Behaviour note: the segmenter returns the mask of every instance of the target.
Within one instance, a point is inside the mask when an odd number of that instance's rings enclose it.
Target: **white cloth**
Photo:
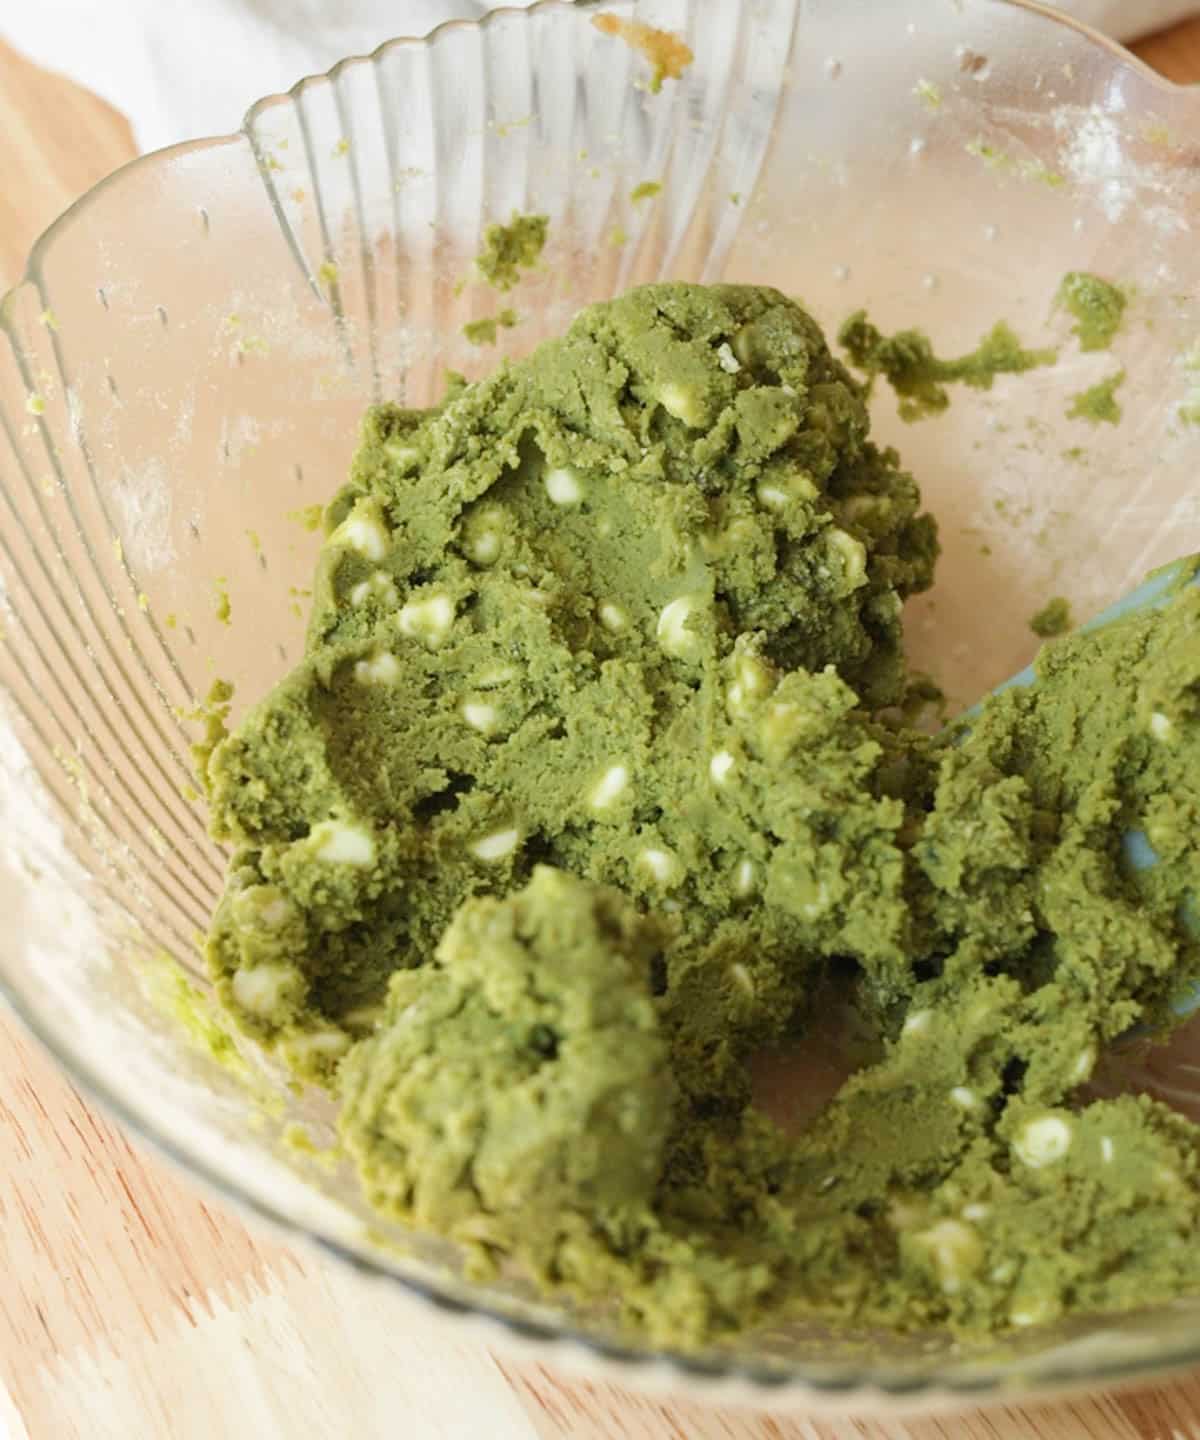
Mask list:
[[[0,37],[41,65],[67,74],[128,115],[138,144],[143,150],[237,129],[248,106],[263,95],[283,90],[307,74],[322,72],[346,55],[364,54],[394,35],[421,35],[444,20],[476,18],[490,7],[484,0],[103,0],[0,0]],[[1061,8],[1123,39],[1153,30],[1200,9],[1200,0],[1060,0]]]

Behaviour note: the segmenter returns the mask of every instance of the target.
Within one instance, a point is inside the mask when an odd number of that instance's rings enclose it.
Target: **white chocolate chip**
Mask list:
[[[316,858],[326,863],[338,863],[361,867],[373,865],[376,854],[375,838],[365,827],[338,820],[327,820],[314,825],[306,841],[301,842],[310,849]]]
[[[501,546],[501,538],[497,531],[483,530],[471,537],[467,544],[466,549],[468,558],[478,565],[483,566],[491,565],[499,557]]]
[[[486,735],[493,734],[500,718],[496,707],[488,703],[467,701],[463,704],[461,712],[466,723],[474,729]]]
[[[1046,1115],[1025,1123],[1014,1142],[1013,1147],[1021,1161],[1031,1168],[1039,1168],[1062,1159],[1070,1148],[1072,1141],[1072,1127],[1066,1119],[1056,1115]]]
[[[665,653],[679,659],[694,661],[699,659],[703,649],[701,637],[687,627],[689,619],[703,604],[702,598],[694,595],[684,595],[672,600],[663,608],[657,623],[656,634],[660,646]]]
[[[756,487],[756,495],[759,503],[769,509],[782,510],[794,504],[813,501],[819,493],[815,485],[808,477],[801,475],[793,475],[783,479],[774,478],[765,480]]]
[[[490,666],[476,676],[475,683],[477,688],[486,690],[498,688],[517,678],[517,671],[514,666],[506,664]]]
[[[231,901],[233,920],[239,930],[270,933],[279,931],[295,914],[293,904],[275,887],[270,885],[254,885],[246,888],[234,894]]]
[[[1165,742],[1171,737],[1174,728],[1171,719],[1161,712],[1155,711],[1150,715],[1149,727],[1151,735],[1161,742]]]
[[[1088,1045],[1078,1055],[1071,1072],[1071,1079],[1079,1084],[1085,1081],[1091,1074],[1096,1062],[1096,1051],[1094,1046]]]
[[[823,879],[818,885],[813,899],[802,904],[801,909],[804,918],[815,919],[827,911],[830,903],[829,887]]]
[[[375,684],[392,685],[400,678],[401,668],[397,657],[389,652],[382,652],[369,659],[356,662],[354,668],[354,676],[356,681],[362,684]]]
[[[364,518],[353,516],[344,522],[340,529],[340,538],[345,544],[359,551],[369,559],[377,561],[383,559],[386,553],[387,544],[386,537],[381,527]],[[336,531],[334,539],[339,537]]]
[[[262,928],[274,931],[278,930],[290,919],[294,912],[291,902],[285,897],[280,896],[264,905],[259,910],[258,918]]]
[[[668,413],[692,428],[698,428],[703,422],[704,416],[700,398],[693,389],[674,383],[668,383],[663,386],[658,395],[659,402]]]
[[[844,530],[835,527],[827,531],[825,538],[828,548],[840,558],[844,590],[848,592],[859,588],[867,583],[866,564],[866,550],[861,542]]]
[[[348,547],[356,550],[370,560],[378,563],[385,557],[391,542],[391,535],[385,522],[378,502],[372,499],[364,499],[357,502],[345,520],[334,530],[327,543],[332,547]]]
[[[773,700],[761,722],[761,733],[764,741],[768,746],[790,749],[811,729],[811,716],[796,702]]]
[[[440,645],[449,633],[454,621],[455,613],[453,601],[445,594],[436,594],[424,599],[408,601],[397,614],[397,625],[403,635],[420,640],[432,649]]]
[[[612,602],[603,602],[599,607],[598,611],[599,619],[604,626],[611,631],[618,632],[625,629],[628,623],[626,614],[619,606]]]
[[[766,664],[752,655],[742,655],[737,660],[735,667],[735,678],[727,692],[727,709],[734,718],[747,714],[756,699],[769,692],[772,686],[772,672]]]
[[[951,1101],[960,1108],[968,1111],[977,1107],[978,1099],[974,1091],[964,1086],[955,1086],[949,1091]]]
[[[1115,1149],[1112,1138],[1108,1136],[1102,1136],[1100,1140],[1099,1145],[1102,1161],[1105,1163],[1111,1163],[1114,1157]]]
[[[717,361],[723,371],[729,374],[738,374],[743,366],[734,355],[729,342],[723,342],[716,350]]]
[[[626,789],[629,781],[629,770],[624,764],[618,764],[610,767],[592,789],[588,802],[592,809],[602,810],[611,806]]]
[[[373,596],[387,603],[394,604],[397,598],[396,588],[392,577],[383,571],[377,571],[370,579],[358,582],[350,591],[348,597],[352,605],[360,606]]]
[[[238,969],[232,977],[232,993],[237,1004],[252,1014],[265,1017],[277,1012],[283,1003],[289,999],[298,1004],[303,998],[306,988],[304,977],[294,965],[275,963],[264,963]]]
[[[1016,1327],[1027,1327],[1039,1324],[1056,1318],[1059,1312],[1054,1300],[1036,1298],[1022,1304],[1016,1305],[1010,1310],[1009,1317],[1010,1323]]]
[[[723,750],[715,753],[711,758],[709,768],[712,782],[717,785],[723,785],[734,767],[735,761],[731,753]]]
[[[738,865],[735,872],[735,890],[738,895],[745,896],[751,893],[755,887],[755,868],[753,862],[748,859],[743,859]]]
[[[342,1030],[330,1027],[289,1038],[283,1048],[287,1057],[294,1062],[314,1058],[338,1058],[350,1048],[351,1038]]]
[[[382,1020],[386,1012],[386,1006],[380,1003],[364,1005],[342,1012],[341,1019],[344,1026],[351,1031],[367,1030],[375,1028]]]
[[[474,843],[470,848],[472,853],[482,861],[491,862],[506,858],[516,847],[521,836],[516,828],[509,828],[484,837]]]
[[[420,453],[417,448],[392,440],[385,443],[383,447],[386,454],[401,468],[407,468],[419,461]]]
[[[637,865],[648,872],[659,885],[666,887],[677,884],[682,877],[682,871],[677,859],[668,849],[652,847],[641,851],[637,858]]]
[[[501,553],[506,525],[506,515],[502,506],[488,505],[475,512],[465,521],[462,532],[464,553],[469,560],[479,566],[485,567],[495,563]]]
[[[986,1219],[990,1216],[992,1208],[990,1205],[976,1202],[965,1205],[961,1212],[964,1220],[971,1222],[978,1222]]]
[[[583,488],[576,474],[568,468],[556,468],[545,471],[543,482],[549,499],[556,505],[567,506],[578,504],[583,498]]]
[[[922,1009],[909,1014],[903,1024],[901,1031],[902,1035],[920,1034],[927,1030],[932,1022],[933,1016],[932,1011],[928,1009]]]
[[[983,1260],[983,1246],[976,1231],[969,1225],[954,1219],[942,1219],[928,1229],[913,1236],[913,1240],[929,1251],[939,1272],[943,1291],[949,1295],[961,1290],[962,1280],[975,1270]]]

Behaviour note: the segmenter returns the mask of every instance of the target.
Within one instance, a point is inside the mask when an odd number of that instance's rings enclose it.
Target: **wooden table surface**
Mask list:
[[[1200,1440],[1200,1376],[1048,1406],[937,1419],[884,1422],[772,1416],[710,1409],[687,1399],[647,1399],[495,1355],[474,1338],[436,1332],[423,1312],[404,1313],[330,1266],[297,1254],[217,1208],[91,1109],[13,1021],[0,1014],[0,1436],[17,1440],[332,1440],[336,1437],[489,1440],[618,1440],[1095,1440]],[[124,118],[77,86],[35,68],[0,44],[0,291],[14,282],[34,237],[74,198],[135,152]],[[1200,18],[1137,46],[1141,56],[1177,81],[1200,81]]]

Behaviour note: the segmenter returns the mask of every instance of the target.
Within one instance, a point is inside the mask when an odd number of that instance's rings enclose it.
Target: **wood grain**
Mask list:
[[[195,1440],[410,1436],[417,1440],[871,1440],[1196,1440],[1200,1435],[1200,1377],[1055,1405],[942,1418],[880,1422],[741,1413],[574,1380],[528,1361],[499,1357],[382,1291],[244,1226],[97,1115],[12,1021],[0,1016],[0,1348],[0,1435],[22,1440]],[[134,153],[128,125],[117,112],[62,78],[40,71],[0,44],[0,290],[13,283],[35,236],[79,194]],[[1175,80],[1200,80],[1200,19],[1138,46],[1142,57]]]
[[[1200,18],[1177,26],[1159,35],[1150,37],[1134,47],[1135,52],[1147,63],[1172,80],[1183,83],[1194,83],[1200,80]]]
[[[16,281],[33,241],[73,200],[136,153],[128,121],[104,102],[67,80],[34,67],[0,42],[0,136],[4,137],[0,160],[0,289],[6,289]]]

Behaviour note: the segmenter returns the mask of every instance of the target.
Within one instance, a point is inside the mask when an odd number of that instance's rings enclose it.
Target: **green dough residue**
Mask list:
[[[510,308],[504,308],[494,316],[481,318],[463,325],[463,335],[473,345],[493,345],[497,342],[499,328],[513,328],[518,322],[517,312]]]
[[[204,777],[213,753],[229,734],[227,725],[234,693],[233,686],[227,681],[218,678],[212,684],[203,702],[184,717],[201,728],[201,737],[189,747],[199,775]]]
[[[1069,272],[1063,279],[1057,297],[1057,304],[1068,310],[1075,320],[1072,333],[1078,337],[1081,351],[1094,351],[1108,348],[1120,327],[1127,303],[1127,296],[1113,284],[1087,272]]]
[[[937,111],[941,109],[943,104],[943,92],[938,84],[922,77],[917,82],[913,90],[914,94],[926,108],[932,111]]]
[[[294,521],[307,531],[314,532],[320,528],[324,513],[324,506],[319,504],[312,504],[296,510],[289,512],[287,518]]]
[[[499,290],[508,291],[520,280],[520,270],[533,267],[540,257],[546,241],[549,219],[543,214],[514,215],[508,225],[494,224],[487,227],[484,234],[484,248],[476,259],[476,266],[485,280]]]
[[[1060,636],[1068,632],[1073,626],[1070,603],[1065,597],[1057,596],[1051,599],[1030,618],[1029,625],[1031,630],[1040,637],[1049,638]]]
[[[237,1048],[235,1038],[226,1027],[227,1016],[215,1005],[212,996],[198,987],[169,953],[161,951],[140,961],[140,979],[143,992],[152,1005],[182,1031],[192,1046],[214,1062],[238,1076],[248,1074],[248,1066]]]
[[[982,160],[988,168],[1004,173],[1012,174],[1023,180],[1035,180],[1055,190],[1066,186],[1066,177],[1058,171],[1050,170],[1043,162],[1034,160],[1018,160],[1005,151],[983,140],[980,135],[965,144],[966,153]]]
[[[1180,420],[1189,425],[1200,425],[1200,341],[1194,343],[1180,358],[1180,364],[1186,378],[1187,386],[1186,392],[1176,411]]]
[[[1126,379],[1126,372],[1122,369],[1073,397],[1072,403],[1067,412],[1068,418],[1079,418],[1094,424],[1105,423],[1118,424],[1122,416],[1122,409],[1114,394]]]
[[[637,203],[645,199],[652,198],[658,195],[662,189],[661,183],[656,181],[645,181],[638,184],[630,193],[630,202]]]
[[[974,352],[948,361],[936,357],[930,339],[922,332],[911,328],[886,337],[868,319],[862,310],[851,315],[839,330],[839,342],[849,355],[851,365],[867,374],[870,384],[881,374],[900,398],[899,413],[904,420],[912,422],[944,411],[950,402],[946,384],[959,382],[978,389],[989,390],[998,374],[1020,373],[1056,362],[1058,353],[1052,349],[1029,350],[1023,347],[1010,327],[1000,321],[982,340]]]
[[[203,771],[215,835],[235,848],[207,951],[218,994],[241,1029],[341,1100],[341,1140],[380,1212],[452,1237],[481,1276],[515,1263],[549,1291],[595,1303],[656,1344],[687,1345],[799,1314],[870,1325],[982,1332],[1155,1302],[1200,1289],[1200,1129],[1145,1097],[1087,1101],[1078,1094],[1108,1046],[1135,1025],[1167,1026],[1171,1000],[1200,965],[1193,896],[1200,792],[1200,587],[1181,588],[1159,612],[1043,648],[1036,685],[1010,688],[936,739],[907,727],[904,716],[937,690],[904,665],[902,601],[931,583],[938,542],[911,476],[869,439],[865,396],[801,308],[767,288],[654,285],[582,311],[565,335],[422,413],[385,405],[369,412],[349,483],[329,507],[304,661],[217,745]],[[755,1103],[751,1063],[766,1052],[804,1061],[829,1013],[854,1011],[856,1070],[815,1117],[785,1130]],[[1158,863],[1137,869],[1121,840],[1136,831]]]

